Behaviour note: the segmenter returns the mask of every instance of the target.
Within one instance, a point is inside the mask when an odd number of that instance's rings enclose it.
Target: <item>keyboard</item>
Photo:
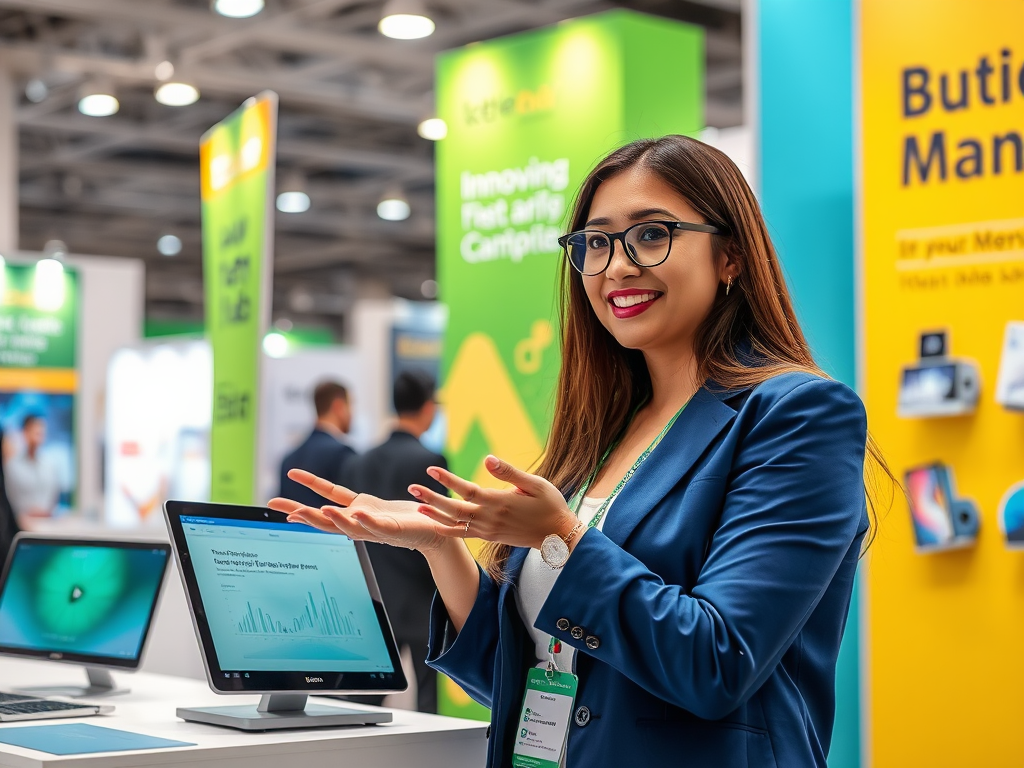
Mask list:
[[[47,699],[0,691],[0,722],[88,716],[114,711],[112,706],[70,702],[56,699]]]

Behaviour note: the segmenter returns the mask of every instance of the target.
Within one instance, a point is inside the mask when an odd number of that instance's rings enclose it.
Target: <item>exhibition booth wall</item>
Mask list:
[[[804,326],[825,371],[857,387],[867,405],[870,427],[906,496],[878,475],[867,477],[880,498],[877,537],[862,562],[857,611],[851,614],[838,671],[836,729],[829,765],[922,766],[1012,765],[1023,757],[1015,725],[1021,715],[1019,636],[1022,562],[1017,548],[1024,460],[1020,397],[1024,387],[1021,288],[1024,278],[1024,163],[1020,127],[1024,119],[1024,69],[1016,46],[1024,20],[1020,3],[939,2],[795,2],[756,5],[761,195]]]
[[[824,3],[811,0],[750,2],[746,16],[747,61],[753,62],[748,79],[748,110],[754,131],[758,166],[756,189],[789,286],[797,315],[819,365],[831,376],[858,390],[856,301],[858,280],[855,256],[855,196],[852,1],[842,0]],[[861,616],[862,580],[858,578],[837,665],[835,725],[829,759],[830,768],[855,768],[861,765]]]
[[[35,397],[33,411],[47,412],[47,401],[57,394],[67,399],[67,421],[54,423],[58,434],[65,434],[71,458],[70,470],[73,481],[63,512],[74,511],[93,519],[100,517],[103,505],[103,468],[107,366],[112,355],[120,347],[138,342],[142,336],[145,273],[142,261],[72,254],[62,257],[68,284],[64,297],[70,312],[62,320],[71,352],[63,366],[67,374],[54,377],[54,366],[46,359],[28,359],[4,361],[2,376],[7,383],[0,389],[6,392],[18,391],[22,398]],[[45,254],[29,252],[14,252],[7,260],[7,268],[32,271]],[[13,441],[8,450],[17,451],[20,426],[15,416],[28,414],[28,410],[5,409],[4,432]],[[43,343],[48,350],[53,340],[40,337],[23,341],[38,350]],[[59,316],[63,310],[59,308],[53,313]]]

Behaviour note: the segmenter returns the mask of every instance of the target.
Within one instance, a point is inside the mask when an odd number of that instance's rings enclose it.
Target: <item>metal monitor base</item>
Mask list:
[[[307,705],[307,696],[303,694],[264,694],[257,706],[245,705],[193,708],[177,708],[176,716],[187,721],[228,727],[246,731],[261,731],[377,724],[393,722],[393,714],[388,711],[368,711],[331,706]]]
[[[61,685],[18,688],[17,692],[39,696],[60,696],[76,698],[97,698],[128,693],[130,689],[117,687],[110,670],[100,668],[86,667],[85,669],[88,681],[88,686]]]

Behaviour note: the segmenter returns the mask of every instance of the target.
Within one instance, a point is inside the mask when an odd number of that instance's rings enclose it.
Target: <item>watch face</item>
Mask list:
[[[540,550],[541,557],[544,562],[551,567],[556,568],[562,567],[568,559],[569,551],[568,547],[561,537],[556,534],[551,534],[543,540]]]

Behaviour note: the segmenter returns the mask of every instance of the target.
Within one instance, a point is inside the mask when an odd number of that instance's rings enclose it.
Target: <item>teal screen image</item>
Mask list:
[[[394,668],[353,541],[343,536],[320,532],[304,525],[181,516],[182,526],[221,671],[253,671],[394,672]]]
[[[149,624],[169,553],[163,550],[70,545],[21,541],[15,550],[0,602],[0,647],[131,660],[138,659]]]

